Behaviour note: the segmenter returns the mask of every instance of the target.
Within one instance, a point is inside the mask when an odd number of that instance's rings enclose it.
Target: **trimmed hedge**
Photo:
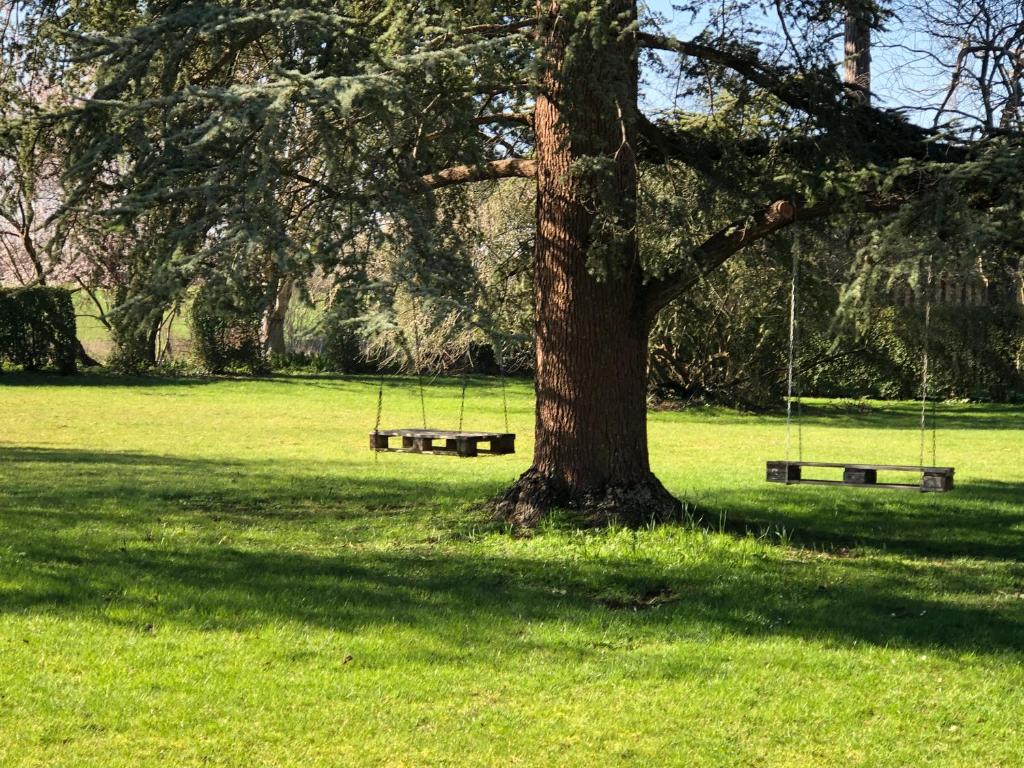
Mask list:
[[[25,370],[34,371],[51,365],[65,376],[77,372],[76,361],[77,343],[75,314],[70,292],[62,287],[33,286],[28,288],[0,289],[0,362],[23,366]]]

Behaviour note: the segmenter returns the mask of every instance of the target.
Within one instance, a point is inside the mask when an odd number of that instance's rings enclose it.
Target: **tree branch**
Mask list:
[[[739,250],[792,224],[823,218],[836,212],[837,208],[833,203],[820,202],[808,206],[784,200],[777,200],[754,212],[746,218],[736,221],[713,235],[689,254],[690,266],[648,282],[645,289],[645,298],[649,318],[653,318],[659,310],[697,283],[705,276],[720,266]]]
[[[456,166],[421,176],[422,184],[431,189],[438,189],[462,183],[467,183],[493,179],[519,177],[526,178],[534,178],[536,171],[536,161],[531,159],[513,158],[492,161],[477,165],[464,165]]]
[[[818,116],[829,107],[833,112],[840,107],[836,100],[816,98],[812,90],[791,79],[793,73],[781,68],[768,66],[753,56],[726,51],[701,43],[681,40],[667,36],[641,32],[637,36],[638,45],[643,48],[672,52],[722,66],[735,72],[754,84],[773,94],[785,104],[812,115]]]
[[[538,19],[533,17],[505,24],[483,24],[466,27],[460,30],[459,34],[467,35],[498,36],[520,31],[537,25]]]
[[[838,157],[847,158],[854,154],[861,163],[887,165],[903,159],[931,160],[940,162],[959,163],[968,160],[972,154],[971,147],[937,139],[937,133],[900,120],[893,115],[868,106],[858,105],[849,112],[846,120],[835,124],[828,130],[803,137],[770,139],[758,136],[732,140],[724,146],[698,131],[681,129],[665,122],[656,123],[639,113],[637,119],[637,130],[642,140],[640,157],[655,163],[676,159],[713,178],[720,173],[714,165],[730,155],[764,156],[770,151],[780,151],[788,156],[819,162],[827,162]]]

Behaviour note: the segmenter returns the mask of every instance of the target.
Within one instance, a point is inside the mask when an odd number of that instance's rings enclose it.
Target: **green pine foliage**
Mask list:
[[[113,277],[126,287],[116,340],[127,369],[146,364],[153,322],[192,287],[209,282],[251,286],[255,294],[278,279],[332,275],[354,294],[354,306],[333,331],[350,362],[356,324],[361,345],[396,350],[404,331],[402,297],[415,296],[430,329],[460,317],[459,336],[530,359],[532,220],[533,200],[504,200],[516,234],[482,270],[480,253],[491,249],[487,205],[466,189],[424,190],[422,176],[437,170],[508,157],[532,157],[534,137],[528,120],[488,124],[487,117],[529,114],[545,72],[544,19],[533,0],[486,3],[444,0],[423,6],[390,0],[307,0],[299,2],[102,3],[89,2],[26,5],[36,62],[59,62],[65,83],[80,82],[92,97],[55,115],[68,150],[66,220],[81,228],[82,211],[100,212],[98,231],[124,233]],[[648,278],[686,269],[694,249],[716,232],[740,230],[766,201],[827,202],[836,210],[834,230],[856,229],[842,257],[854,268],[830,271],[819,302],[803,309],[817,357],[834,353],[833,315],[856,327],[896,282],[921,285],[928,268],[997,270],[1024,237],[1024,150],[1013,131],[975,143],[955,132],[923,131],[893,111],[849,106],[835,69],[833,29],[845,6],[809,0],[778,6],[797,42],[748,23],[757,4],[744,0],[719,7],[690,3],[696,43],[716,53],[662,60],[640,53],[647,72],[662,69],[678,85],[672,111],[656,120],[662,141],[643,132],[628,149],[639,159],[642,181],[637,232],[616,220],[617,190],[609,156],[585,155],[570,169],[598,213],[586,254],[593,274],[613,278],[635,234]],[[723,340],[734,342],[724,380],[754,359],[761,399],[777,396],[788,241],[782,239],[718,278],[707,277],[658,320],[654,344],[682,349],[676,330],[695,339],[669,367],[689,366]],[[615,34],[658,31],[658,17],[641,7],[638,21],[608,0],[565,0],[560,21],[573,29],[560,78],[608,71],[607,99],[623,96],[622,62],[595,60]],[[894,20],[887,5],[867,2],[860,8],[876,25]],[[752,312],[714,317],[724,291]],[[622,123],[635,129],[647,119],[625,98]],[[814,238],[797,247],[804,262],[816,263]],[[994,391],[1008,385],[1000,376],[972,391]],[[905,389],[900,376],[878,387]],[[490,190],[515,187],[516,182],[487,183]],[[776,281],[762,291],[758,279]]]

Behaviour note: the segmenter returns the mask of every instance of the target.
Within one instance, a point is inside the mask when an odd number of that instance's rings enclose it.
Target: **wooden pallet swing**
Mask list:
[[[790,298],[788,378],[787,386],[786,459],[766,462],[766,481],[788,485],[837,486],[913,490],[924,492],[948,492],[954,489],[955,468],[936,466],[936,403],[932,399],[931,428],[931,465],[925,465],[927,406],[929,399],[929,346],[931,303],[931,264],[929,260],[927,273],[921,394],[920,439],[920,461],[918,465],[899,465],[859,463],[803,461],[801,421],[802,411],[799,388],[795,386],[796,378],[795,352],[798,336],[797,331],[798,259],[794,249]],[[804,469],[842,470],[841,480],[806,476]],[[790,450],[794,402],[797,407],[796,419],[798,460],[790,461]],[[883,477],[890,474],[917,476],[912,483],[905,477],[899,480]],[[885,482],[879,482],[880,471]]]
[[[828,485],[853,486],[892,489],[919,490],[923,492],[945,492],[953,489],[955,471],[953,467],[860,464],[796,461],[768,461],[766,481],[789,484]],[[818,468],[843,469],[842,479],[817,479],[804,477],[803,468]],[[917,482],[879,482],[878,472],[913,474],[917,475]]]
[[[455,455],[463,457],[475,457],[481,453],[499,455],[515,453],[515,434],[505,432],[478,432],[409,428],[377,430],[370,433],[370,449],[376,451],[400,451],[414,453],[428,453],[444,455]],[[401,447],[392,447],[389,440],[394,437],[401,437]],[[486,443],[488,448],[481,448],[480,443]]]
[[[423,428],[410,427],[391,429],[381,429],[384,386],[384,375],[379,378],[376,418],[374,428],[369,435],[369,448],[375,452],[399,452],[440,455],[452,455],[466,458],[484,455],[506,455],[515,453],[515,434],[509,431],[507,395],[503,356],[500,351],[497,355],[502,398],[505,432],[463,430],[468,377],[468,373],[463,373],[462,380],[458,428],[454,430],[432,428],[427,425],[423,378],[419,370],[419,344],[418,319],[414,317],[416,366]],[[392,445],[391,438],[400,438],[400,444]]]

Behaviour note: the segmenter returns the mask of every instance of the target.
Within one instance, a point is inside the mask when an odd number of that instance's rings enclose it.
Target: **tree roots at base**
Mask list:
[[[499,517],[517,528],[524,529],[534,528],[550,511],[561,508],[574,511],[591,525],[619,525],[635,527],[680,519],[682,506],[680,502],[666,490],[659,480],[652,474],[644,481],[630,484],[610,485],[603,488],[574,495],[554,480],[532,468],[526,472],[503,494],[495,500],[494,509]]]

